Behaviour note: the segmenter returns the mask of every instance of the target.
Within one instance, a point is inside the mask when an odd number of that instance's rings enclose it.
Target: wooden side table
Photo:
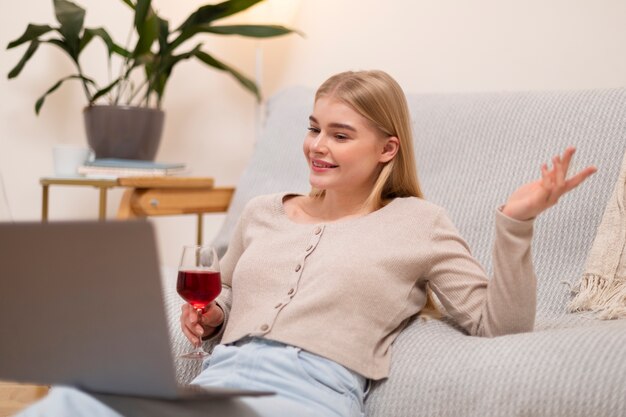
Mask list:
[[[119,179],[121,186],[128,188],[123,195],[118,212],[117,217],[123,219],[151,216],[188,214],[197,214],[197,243],[201,244],[203,240],[202,232],[203,228],[203,214],[225,212],[228,208],[234,192],[234,188],[213,188],[213,178],[185,177],[128,177]]]
[[[106,206],[107,192],[110,188],[119,187],[127,188],[120,203],[117,215],[117,219],[125,219],[141,217],[165,215],[192,214],[197,214],[197,243],[202,244],[203,214],[207,213],[226,212],[234,192],[234,188],[215,188],[213,178],[203,177],[166,177],[127,177],[108,179],[46,177],[39,179],[42,187],[42,222],[48,221],[49,194],[49,187],[53,185],[96,187],[99,191],[99,206],[98,217],[100,221],[106,219]]]
[[[106,214],[106,202],[108,189],[119,186],[118,179],[93,179],[81,177],[45,177],[40,179],[40,183],[42,187],[42,222],[46,222],[48,218],[49,187],[53,185],[76,186],[88,186],[98,188],[100,197],[99,204],[99,211],[98,218],[101,220],[105,220]]]

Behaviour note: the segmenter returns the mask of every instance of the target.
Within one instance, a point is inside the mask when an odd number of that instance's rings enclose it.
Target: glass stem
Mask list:
[[[198,322],[201,326],[202,325],[201,323],[203,311],[203,309],[199,308],[197,308],[195,309],[198,317]],[[203,351],[202,346],[203,342],[201,336],[197,345],[195,348],[195,352],[201,353],[199,352]]]

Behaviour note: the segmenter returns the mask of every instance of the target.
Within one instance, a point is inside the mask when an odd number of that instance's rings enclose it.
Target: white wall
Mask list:
[[[271,43],[269,55],[274,63],[280,56],[280,45],[292,49],[291,57],[279,77],[271,80],[272,89],[298,82],[317,85],[330,74],[350,68],[357,69],[379,68],[389,71],[409,91],[417,92],[478,91],[544,89],[572,89],[622,86],[626,77],[626,2],[619,0],[525,0],[390,0],[386,1],[364,0],[310,0],[302,2],[296,25],[308,35],[305,40],[293,38]]]
[[[288,85],[301,84],[315,87],[333,73],[349,69],[381,68],[393,74],[408,92],[430,92],[603,88],[623,86],[626,78],[626,2],[618,0],[386,0],[302,0],[293,25],[307,34],[305,38],[295,36],[263,41],[265,94],[272,94]],[[26,49],[3,50],[7,43],[20,35],[28,23],[53,23],[52,0],[0,3],[0,74],[0,164],[13,217],[18,220],[38,220],[41,201],[38,178],[52,173],[51,147],[57,143],[86,144],[80,111],[86,102],[77,83],[69,83],[47,100],[39,117],[33,115],[34,100],[58,79],[72,71],[68,58],[45,44],[17,79],[9,81],[5,77]],[[235,185],[251,153],[254,141],[254,100],[228,76],[187,61],[176,68],[165,96],[166,126],[158,161],[185,161],[195,175],[215,176],[218,185]],[[97,193],[93,190],[55,187],[51,191],[51,219],[94,218],[97,210]],[[78,0],[87,10],[87,26],[104,26],[120,43],[126,37],[132,16],[120,1]],[[157,220],[161,252],[164,263],[175,264],[181,244],[194,242],[194,217],[177,216]],[[253,76],[256,41],[236,38],[206,37],[207,49]],[[175,25],[205,1],[153,0],[162,15]],[[83,62],[87,74],[104,78],[104,51],[100,46],[92,45]],[[207,216],[205,231],[208,240],[215,234],[223,216]],[[122,191],[114,191],[109,199],[108,214],[113,217]]]

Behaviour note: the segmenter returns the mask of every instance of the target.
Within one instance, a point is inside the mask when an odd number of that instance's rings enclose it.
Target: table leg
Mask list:
[[[47,222],[48,220],[48,208],[49,190],[49,186],[47,185],[43,185],[42,188],[42,211],[41,218],[42,222]]]
[[[106,218],[106,210],[107,188],[105,187],[101,187],[103,188],[100,188],[99,211],[99,220],[103,222]]]
[[[198,212],[197,217],[197,245],[202,245],[203,237],[203,214]]]
[[[124,191],[118,210],[117,215],[117,219],[125,219],[136,218],[137,214],[133,210],[132,206],[132,202],[135,196],[137,189],[133,188],[129,188]]]

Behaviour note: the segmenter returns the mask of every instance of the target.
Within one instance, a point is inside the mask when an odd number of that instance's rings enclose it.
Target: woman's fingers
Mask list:
[[[551,188],[549,189],[549,193],[546,198],[546,202],[548,207],[554,205],[562,194],[565,186],[565,181],[562,161],[558,155],[552,158],[553,169],[550,171],[551,183]]]
[[[596,172],[597,172],[597,168],[594,166],[589,166],[584,169],[580,172],[571,178],[566,182],[566,188],[565,193],[575,188],[579,185],[590,176]]]
[[[224,314],[221,308],[214,302],[207,307],[206,312],[202,316],[201,320],[203,325],[211,327],[217,327],[223,323],[224,319]]]
[[[568,179],[567,174],[573,156],[576,150],[574,147],[567,147],[562,155],[557,155],[552,158],[552,166],[550,169],[547,163],[541,163],[541,178],[525,185],[517,189],[508,199],[502,212],[510,216],[522,220],[533,218],[550,207],[556,204],[562,195],[576,187],[592,174],[598,170],[594,167],[590,166]]]
[[[563,162],[560,156],[556,155],[553,159],[554,168],[555,174],[555,183],[557,190],[564,188],[565,184],[566,170]]]
[[[191,343],[195,346],[199,345],[200,341],[200,338],[190,329],[186,326],[182,326],[182,329],[183,333]]]
[[[567,174],[573,156],[576,151],[575,147],[570,146],[565,149],[562,159],[563,166],[565,178]]]
[[[200,326],[199,321],[199,316],[196,310],[189,305],[190,304],[185,303],[182,307],[181,321],[188,327],[193,330],[194,328],[196,329]]]
[[[550,177],[550,173],[549,171],[546,163],[543,163],[541,167],[542,179],[542,184],[545,189],[549,191],[552,187],[552,182]]]
[[[181,316],[180,320],[181,324],[181,328],[186,337],[196,346],[200,342],[200,338],[204,335],[204,330],[202,326],[199,321],[198,313],[188,304],[186,303],[181,306]]]
[[[556,202],[560,196],[570,191],[574,188],[581,184],[584,180],[597,171],[596,167],[590,166],[584,169],[569,179],[567,177],[567,173],[573,156],[576,151],[575,147],[570,146],[565,149],[562,158],[556,157],[554,158],[555,162],[555,166],[557,186],[558,191],[556,196],[554,196]]]
[[[192,344],[196,345],[200,344],[203,337],[210,335],[215,332],[215,328],[219,327],[224,322],[224,311],[214,302],[207,307],[205,312],[200,315],[196,310],[186,303],[181,307],[181,315],[180,319],[182,331]]]
[[[197,346],[200,342],[200,338],[189,326],[188,321],[183,317],[185,316],[181,315],[181,329],[186,338],[195,346]]]
[[[550,205],[554,205],[562,195],[576,187],[591,175],[598,170],[592,166],[586,168],[568,180],[567,175],[573,155],[576,151],[575,147],[570,146],[565,149],[562,157],[558,156],[558,155],[553,158],[553,169],[549,173],[554,181],[551,185],[555,186],[550,190],[550,194],[547,199]]]

